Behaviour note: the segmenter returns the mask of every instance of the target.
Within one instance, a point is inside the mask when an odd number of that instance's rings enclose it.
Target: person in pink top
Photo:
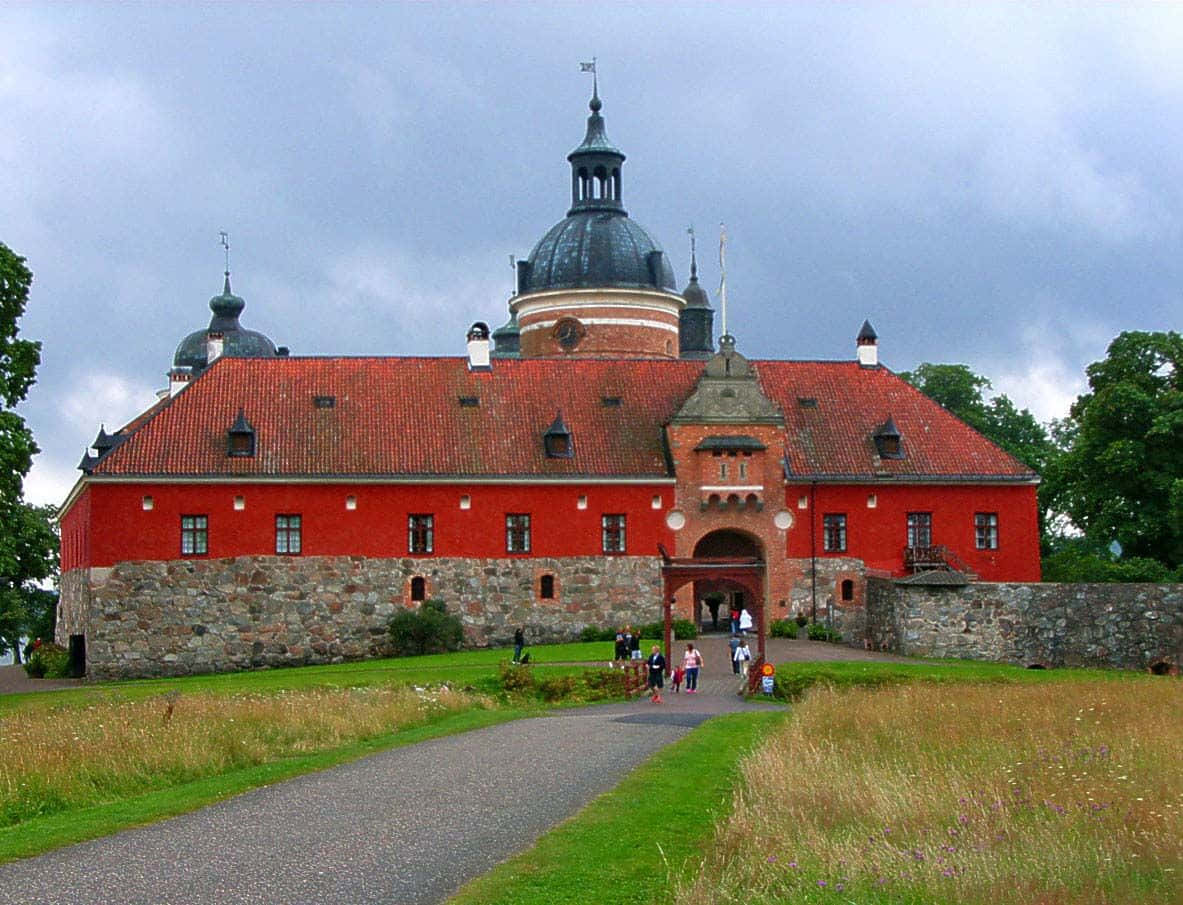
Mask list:
[[[697,693],[697,682],[700,669],[703,663],[702,655],[692,643],[688,643],[682,662],[682,667],[685,672],[685,678],[686,690],[688,694]]]

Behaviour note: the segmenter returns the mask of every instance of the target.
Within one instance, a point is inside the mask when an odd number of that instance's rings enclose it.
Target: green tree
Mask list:
[[[21,258],[0,242],[0,637],[4,646],[14,646],[21,632],[28,631],[36,608],[45,602],[35,585],[56,573],[56,543],[45,512],[23,502],[23,481],[38,450],[24,420],[13,410],[26,396],[34,381],[36,368],[40,362],[40,343],[18,338],[18,322],[26,307],[32,275]]]
[[[23,502],[15,506],[13,519],[5,524],[7,536],[3,541],[8,565],[0,569],[0,655],[12,650],[16,662],[20,663],[20,641],[22,637],[53,639],[57,596],[56,592],[45,589],[44,584],[58,575],[58,537],[53,527],[54,507],[48,506],[36,507]]]
[[[1086,368],[1090,390],[1075,401],[1065,422],[1056,428],[1067,449],[1050,470],[1048,483],[1059,507],[1096,547],[1119,541],[1123,556],[1154,559],[1173,571],[1183,565],[1183,372],[1183,335],[1173,332],[1122,332],[1110,345],[1105,359]]]
[[[900,373],[900,377],[911,384],[1036,472],[1042,472],[1053,455],[1055,448],[1045,427],[1039,423],[1028,409],[1019,409],[1005,394],[986,399],[986,393],[993,388],[988,379],[972,372],[966,365],[923,363],[913,371]]]

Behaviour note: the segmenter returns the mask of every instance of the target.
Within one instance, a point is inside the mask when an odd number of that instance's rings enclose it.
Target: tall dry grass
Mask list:
[[[1023,686],[974,685],[810,692],[789,723],[745,760],[733,815],[723,825],[697,876],[677,888],[676,903],[851,902],[984,903],[991,905],[1183,902],[1183,686],[1176,680],[1142,683],[1078,682]]]
[[[40,713],[24,713],[0,719],[0,827],[38,816],[93,805],[295,755],[330,750],[422,722],[432,716],[480,705],[475,697],[444,688],[368,687],[351,689],[319,689],[259,694],[168,694],[149,699],[94,704],[83,708],[59,708]]]

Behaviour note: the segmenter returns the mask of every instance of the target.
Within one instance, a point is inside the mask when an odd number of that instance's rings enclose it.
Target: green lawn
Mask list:
[[[73,689],[0,696],[0,715],[48,706],[63,707],[88,704],[96,699],[136,699],[175,690],[184,693],[204,692],[234,694],[246,692],[258,693],[326,687],[359,687],[393,684],[435,685],[445,682],[459,686],[473,685],[479,687],[494,674],[498,665],[512,657],[512,648],[489,648],[423,656],[392,658],[303,667],[287,667],[169,678],[98,682]],[[605,666],[611,656],[611,642],[595,642],[548,645],[528,648],[532,662],[541,666],[540,675],[579,672],[582,667],[550,666],[546,664],[582,663]]]
[[[440,720],[374,737],[333,750],[288,757],[262,764],[207,777],[145,794],[111,801],[92,807],[26,820],[14,825],[0,828],[0,863],[41,854],[50,850],[185,813],[258,787],[334,766],[381,751],[429,739],[472,730],[523,717],[537,712],[507,708],[499,710],[471,710],[446,716]]]
[[[763,710],[715,717],[672,746],[663,749],[611,791],[596,799],[577,815],[542,837],[536,845],[468,884],[450,901],[450,905],[551,905],[570,903],[605,905],[630,905],[661,900],[673,881],[695,871],[705,847],[714,836],[716,822],[728,816],[739,760],[773,727],[789,718],[787,712]]]

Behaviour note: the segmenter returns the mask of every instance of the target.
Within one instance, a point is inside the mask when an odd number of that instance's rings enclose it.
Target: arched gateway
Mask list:
[[[664,638],[664,650],[667,662],[672,664],[672,626],[676,592],[688,583],[727,584],[743,588],[751,602],[750,610],[756,627],[758,648],[754,666],[764,661],[766,632],[764,614],[765,561],[756,542],[739,532],[720,530],[707,535],[696,545],[695,556],[688,558],[672,558],[663,547],[659,545],[662,562]],[[732,555],[697,555],[700,549],[708,553],[723,552]]]

